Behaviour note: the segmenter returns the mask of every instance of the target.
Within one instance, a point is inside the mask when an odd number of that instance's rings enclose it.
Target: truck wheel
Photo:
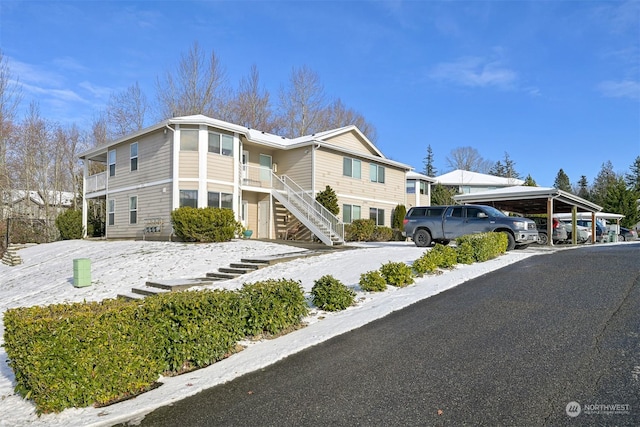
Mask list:
[[[507,251],[510,251],[514,249],[515,247],[515,238],[510,233],[505,231],[504,233],[506,234],[508,240]]]
[[[430,233],[426,230],[421,229],[421,230],[416,231],[413,237],[414,242],[417,247],[428,247],[431,243],[432,239]]]

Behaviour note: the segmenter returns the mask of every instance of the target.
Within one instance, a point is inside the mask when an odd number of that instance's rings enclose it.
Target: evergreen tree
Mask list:
[[[398,230],[403,230],[404,224],[404,218],[406,215],[407,210],[404,204],[400,204],[396,206],[393,212],[392,224],[392,228]]]
[[[577,195],[582,198],[588,200],[590,200],[591,195],[588,186],[588,181],[586,176],[582,175],[578,183]]]
[[[429,144],[427,148],[427,154],[423,161],[424,167],[423,173],[428,176],[432,177],[436,175],[437,171],[435,167],[434,166],[434,158],[432,148],[430,144]]]
[[[640,214],[637,203],[638,193],[628,188],[623,177],[619,177],[607,187],[607,191],[602,203],[603,209],[606,212],[622,214],[626,216],[620,221],[623,227],[633,228],[640,219]]]
[[[570,192],[571,194],[572,190],[570,182],[568,175],[564,172],[562,168],[561,168],[558,173],[555,179],[554,183],[554,187],[563,191]]]
[[[506,177],[506,169],[502,164],[500,160],[498,160],[491,168],[489,171],[489,174],[494,176],[501,177]]]
[[[452,198],[456,193],[455,189],[450,187],[446,187],[439,183],[432,188],[431,199],[431,205],[448,205],[456,203]]]
[[[594,181],[592,189],[592,201],[599,205],[603,205],[605,201],[609,187],[616,183],[617,177],[613,169],[612,161],[608,161],[603,163],[600,171]]]
[[[328,185],[327,185],[325,189],[316,195],[316,201],[326,208],[330,212],[335,215],[338,215],[339,211],[338,199],[336,194],[334,190]]]
[[[532,178],[530,174],[528,174],[524,181],[524,186],[531,186],[536,187],[537,185],[536,181]]]
[[[630,172],[625,175],[625,180],[627,185],[630,189],[640,193],[640,156],[638,156],[630,167]]]

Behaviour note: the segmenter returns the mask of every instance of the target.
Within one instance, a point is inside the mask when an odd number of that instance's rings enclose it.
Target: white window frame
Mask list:
[[[233,209],[233,194],[231,193],[218,192],[214,191],[209,191],[207,194],[207,203],[209,207],[220,208]],[[218,198],[217,196],[218,201],[217,206],[213,206],[209,203],[210,199],[209,196],[213,194],[217,194]],[[223,204],[223,196],[226,196],[228,206],[222,206]]]
[[[130,225],[134,225],[138,223],[138,196],[130,196],[129,199],[129,223]],[[133,221],[132,220],[132,215],[136,215]]]
[[[114,199],[109,199],[107,203],[107,225],[110,226],[115,226],[115,212],[116,200]]]
[[[217,154],[232,157],[234,150],[234,140],[233,136],[209,130],[208,133],[208,144],[207,149],[209,153]],[[218,137],[217,147],[214,145],[212,148],[211,139],[212,134],[213,135]]]
[[[379,226],[384,226],[384,220],[385,210],[379,208],[371,207],[370,210],[369,218],[374,220],[376,225]]]
[[[180,190],[179,191],[179,207],[183,207],[188,206],[197,208],[198,206],[198,190],[182,189]],[[189,197],[188,200],[195,200],[195,202],[196,206],[194,206],[183,204],[183,193],[187,193],[185,192],[194,192],[195,196],[195,198]]]
[[[186,128],[188,129],[180,129],[180,151],[186,151],[197,152],[199,143],[198,144],[199,134],[199,129],[192,129]],[[190,134],[193,132],[196,136],[195,142],[195,146],[185,145],[185,141],[184,138],[185,134]],[[194,141],[190,141],[191,144]]]
[[[343,222],[346,223],[350,223],[354,221],[355,220],[361,219],[361,206],[357,205],[347,204],[343,204]],[[355,209],[358,213],[357,218],[354,217],[354,211]],[[348,212],[349,218],[346,217],[346,216]],[[348,222],[347,219],[351,219]]]
[[[348,157],[343,157],[343,176],[350,177],[356,179],[361,179],[362,171],[362,161]],[[350,165],[350,173],[347,173],[346,167],[347,163]],[[357,177],[355,172],[357,168]],[[358,164],[358,167],[353,167]]]
[[[386,167],[372,163],[370,163],[370,181],[384,184],[385,182],[385,177],[386,173],[385,168]]]
[[[138,142],[135,142],[130,144],[130,171],[133,172],[138,170]],[[135,151],[134,149],[135,146]]]
[[[113,150],[109,150],[108,153],[108,161],[109,173],[109,177],[114,177],[116,174],[116,158],[117,158],[116,154],[116,150],[115,149]]]

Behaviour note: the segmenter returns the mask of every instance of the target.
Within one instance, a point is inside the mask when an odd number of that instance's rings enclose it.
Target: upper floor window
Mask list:
[[[215,133],[216,132],[209,131],[208,136],[208,152],[213,153],[219,154],[227,156],[233,156],[233,137],[228,135]]]
[[[181,129],[180,134],[180,151],[198,151],[198,137],[199,131],[195,129]]]
[[[111,177],[115,176],[116,166],[116,150],[110,150],[108,153],[109,172],[109,176]]]
[[[371,182],[385,183],[385,167],[374,164],[370,164],[370,178]]]
[[[359,179],[361,178],[361,162],[360,160],[344,157],[343,160],[343,175]]]
[[[425,182],[422,181],[418,184],[420,184],[420,194],[422,195],[426,195],[427,193],[427,185],[429,185]]]
[[[137,142],[130,144],[130,170],[133,171],[137,171],[138,169],[138,144]]]
[[[384,226],[384,209],[372,208],[370,208],[370,219],[374,220],[375,224],[378,226]]]
[[[130,214],[129,223],[132,224],[137,224],[137,212],[138,208],[137,203],[137,196],[134,196],[130,197],[130,203],[129,216]]]
[[[208,207],[222,208],[233,209],[233,194],[226,193],[212,192],[208,192]]]
[[[198,190],[180,190],[179,195],[180,200],[178,205],[181,207],[190,207],[197,208],[198,196]]]
[[[409,194],[415,194],[416,190],[416,181],[412,180],[410,180],[406,182],[406,193]]]

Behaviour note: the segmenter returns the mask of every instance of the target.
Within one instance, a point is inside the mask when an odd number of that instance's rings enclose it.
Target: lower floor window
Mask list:
[[[216,192],[208,192],[208,206],[211,207],[222,208],[233,209],[233,194]]]
[[[108,225],[110,226],[114,226],[115,224],[115,200],[111,199],[108,202]]]
[[[384,226],[384,209],[370,208],[370,219],[374,220],[377,226]]]
[[[131,197],[130,198],[130,221],[129,219],[130,224],[137,224],[137,196],[133,196]]]
[[[350,223],[354,220],[361,219],[361,207],[356,205],[344,204],[342,209],[343,213],[343,223]]]
[[[180,202],[179,207],[190,207],[197,208],[198,194],[198,190],[180,190]]]

